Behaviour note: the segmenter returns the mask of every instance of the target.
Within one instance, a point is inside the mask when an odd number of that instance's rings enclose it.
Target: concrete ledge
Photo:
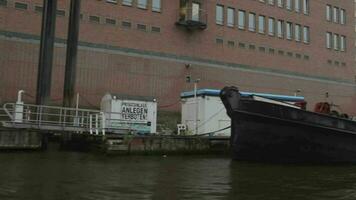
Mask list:
[[[0,129],[0,150],[34,150],[41,149],[42,145],[42,134],[38,132],[26,130],[20,130],[4,129]]]

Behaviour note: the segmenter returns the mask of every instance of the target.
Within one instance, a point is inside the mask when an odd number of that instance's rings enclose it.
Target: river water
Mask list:
[[[310,199],[317,200],[334,199],[356,199],[356,165],[291,165],[250,163],[231,161],[229,157],[207,156],[121,156],[111,156],[86,153],[51,151],[45,152],[24,152],[0,153],[0,200],[10,199],[35,200],[47,199],[52,200],[78,200],[155,199],[171,200],[178,199],[239,199],[243,200],[272,199],[290,200],[295,199],[301,200]]]

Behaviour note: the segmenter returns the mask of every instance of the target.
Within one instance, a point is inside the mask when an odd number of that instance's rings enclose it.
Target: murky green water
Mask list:
[[[245,200],[254,199],[276,199],[287,200],[296,199],[300,200],[311,199],[356,199],[356,165],[311,166],[305,165],[271,165],[231,161],[229,158],[188,156],[173,156],[163,157],[155,156],[125,157],[96,155],[84,153],[48,151],[48,152],[16,153],[0,153],[0,200],[12,199],[35,200],[48,199],[52,200],[59,199],[69,200],[90,199],[94,200],[129,199],[237,199]]]

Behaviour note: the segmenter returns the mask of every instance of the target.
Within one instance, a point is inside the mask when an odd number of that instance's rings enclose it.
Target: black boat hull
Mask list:
[[[232,126],[231,131],[231,144],[233,152],[233,159],[240,160],[272,162],[313,162],[317,163],[346,162],[351,162],[356,163],[356,122],[306,111],[285,106],[245,99],[230,94],[222,98],[222,99],[230,117]]]

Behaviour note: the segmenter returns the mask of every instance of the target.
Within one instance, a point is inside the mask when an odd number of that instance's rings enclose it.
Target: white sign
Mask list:
[[[121,107],[122,119],[126,120],[141,121],[146,121],[147,119],[148,111],[147,104],[145,103],[135,103],[123,102]]]

